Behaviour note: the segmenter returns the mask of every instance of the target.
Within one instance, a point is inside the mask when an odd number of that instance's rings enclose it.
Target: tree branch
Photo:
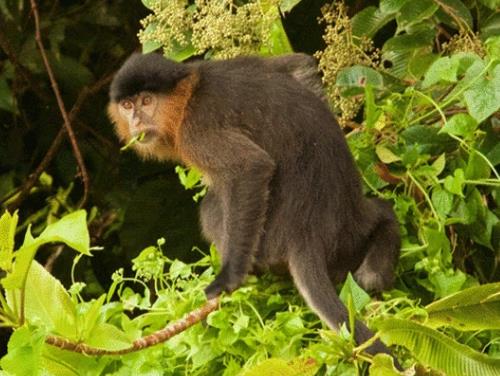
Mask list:
[[[48,336],[45,342],[61,349],[80,353],[88,355],[121,355],[141,350],[164,342],[206,318],[208,314],[216,310],[219,305],[219,298],[217,297],[208,301],[205,305],[190,312],[181,319],[173,322],[163,329],[152,334],[135,340],[130,347],[119,350],[108,350],[91,347],[82,343],[75,343],[63,338],[55,336]]]
[[[82,180],[84,188],[83,196],[78,206],[82,207],[85,203],[87,199],[89,190],[89,179],[85,165],[72,127],[71,122],[62,99],[58,85],[46,54],[41,35],[40,27],[39,14],[36,0],[30,0],[32,10],[35,24],[35,38],[46,69],[49,77],[50,82],[58,104],[59,109],[63,118],[65,131],[67,132],[79,169],[80,176]]]

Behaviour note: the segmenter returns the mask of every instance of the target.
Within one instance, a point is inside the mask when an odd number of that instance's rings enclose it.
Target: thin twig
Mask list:
[[[82,207],[85,203],[87,199],[89,190],[89,179],[85,165],[67,112],[61,96],[59,88],[47,56],[46,54],[41,35],[38,9],[36,0],[30,0],[35,24],[35,38],[52,86],[60,111],[64,121],[64,126],[69,138],[79,169],[80,176],[82,180],[84,189],[82,198],[78,206],[78,207]]]
[[[92,347],[82,343],[76,343],[60,337],[54,336],[48,336],[45,341],[46,343],[61,349],[80,353],[84,354],[97,356],[102,355],[120,355],[138,351],[164,342],[206,318],[208,314],[216,310],[219,305],[219,298],[217,297],[208,301],[205,305],[190,312],[181,319],[167,325],[167,327],[152,334],[138,339],[133,342],[131,346],[120,350],[108,350]]]
[[[30,174],[20,190],[18,196],[8,207],[9,211],[13,211],[19,207],[22,201],[26,198],[30,191],[37,182],[40,176],[46,169],[49,164],[53,159],[62,143],[66,129],[64,126],[62,126],[44,157],[32,174]],[[112,74],[108,74],[97,81],[91,86],[82,89],[69,114],[69,118],[71,122],[74,122],[77,116],[80,112],[85,101],[92,95],[96,93],[109,83],[112,77]]]

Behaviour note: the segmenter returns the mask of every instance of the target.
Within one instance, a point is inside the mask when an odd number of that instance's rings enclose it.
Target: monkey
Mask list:
[[[157,54],[133,54],[116,73],[111,84],[108,114],[121,141],[126,142],[141,133],[145,136],[132,146],[143,159],[169,160],[196,167],[202,172],[208,191],[200,204],[200,222],[203,235],[217,246],[223,265],[214,280],[204,290],[209,299],[242,286],[247,275],[264,271],[287,271],[304,300],[331,329],[335,330],[348,321],[348,312],[336,293],[335,286],[351,272],[363,288],[376,292],[391,288],[400,251],[400,234],[397,219],[390,203],[381,199],[364,197],[360,176],[342,131],[326,101],[314,59],[304,54],[293,54],[275,58],[243,57],[217,61],[174,62]],[[359,345],[374,335],[363,322],[356,319],[354,337]],[[371,354],[391,352],[378,339],[366,350]]]

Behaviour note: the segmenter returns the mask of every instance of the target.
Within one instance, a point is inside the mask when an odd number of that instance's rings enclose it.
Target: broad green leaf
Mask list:
[[[444,82],[453,83],[457,81],[457,74],[459,66],[459,60],[450,58],[446,56],[438,59],[430,66],[425,75],[424,81],[422,82],[422,86],[426,88],[435,84],[439,82]]]
[[[432,16],[436,11],[439,7],[434,1],[430,0],[421,0],[417,1],[409,1],[402,6],[396,19],[398,25],[398,29],[403,29],[407,28],[412,25],[419,23],[424,20]]]
[[[491,72],[491,77],[483,77],[474,82],[474,84],[467,90],[463,94],[469,113],[479,122],[484,120],[500,108],[500,63]]]
[[[295,6],[299,4],[302,0],[280,0],[279,5],[281,12],[286,13],[291,11]]]
[[[437,4],[441,5],[436,14],[439,20],[449,26],[453,27],[457,29],[473,28],[473,21],[472,16],[470,11],[464,3],[460,0],[439,0],[441,1]],[[453,17],[447,13],[453,12]],[[457,19],[460,24],[457,25]]]
[[[433,188],[431,199],[435,209],[441,217],[445,218],[452,208],[453,204],[453,195],[447,191],[443,189],[438,184]]]
[[[500,359],[496,359],[480,353],[465,345],[459,343],[437,331],[420,324],[407,320],[389,318],[380,321],[378,325],[379,333],[383,342],[390,345],[395,344],[403,346],[410,350],[413,356],[421,362],[431,367],[443,372],[448,376],[480,375],[483,376],[498,376],[500,372]]]
[[[493,10],[498,9],[496,8],[500,7],[500,0],[479,0],[480,2],[489,8]]]
[[[105,301],[106,295],[102,294],[99,298],[92,301],[93,302],[86,303],[90,305],[89,310],[84,314],[83,319],[83,328],[80,332],[79,339],[86,341],[88,340],[93,329],[97,323],[99,318],[100,311]]]
[[[386,14],[392,14],[397,12],[408,2],[412,0],[380,0],[380,11]]]
[[[409,34],[398,35],[387,40],[383,47],[383,51],[403,51],[414,50],[421,47],[425,47],[430,45],[434,37],[435,31],[430,29],[428,30],[422,30],[415,32],[417,33]]]
[[[337,76],[336,85],[340,87],[360,87],[364,88],[366,85],[370,85],[375,88],[383,88],[383,79],[381,75],[375,70],[365,66],[358,65],[342,69]]]
[[[440,270],[436,271],[430,271],[428,279],[434,287],[435,295],[437,297],[444,297],[449,295],[455,293],[461,289],[467,278],[467,276],[462,271],[458,270],[453,270],[449,269],[445,272]]]
[[[492,37],[500,35],[500,12],[495,12],[497,13],[494,13],[483,22],[481,23],[480,28],[481,32],[480,35],[482,40],[484,40],[490,37]]]
[[[155,51],[162,47],[162,43],[152,40],[146,40],[142,45],[142,53],[145,54]],[[151,34],[156,30],[157,26],[157,24],[153,22],[148,25],[147,26],[144,30],[144,34],[147,35],[147,34]]]
[[[131,340],[127,337],[125,333],[116,327],[110,324],[104,323],[97,323],[89,334],[86,343],[90,346],[102,349],[111,350],[119,350],[127,348],[131,346]]]
[[[7,82],[4,78],[0,77],[0,109],[2,109],[9,112],[14,112],[15,108],[15,102],[14,97],[10,88]]]
[[[142,4],[147,8],[150,10],[153,10],[155,5],[156,3],[157,5],[157,0],[141,0]]]
[[[371,299],[369,295],[358,285],[350,273],[349,273],[339,295],[340,299],[346,304],[350,295],[352,298],[352,302],[356,311],[359,312],[369,303]]]
[[[486,156],[493,166],[495,166],[500,163],[500,143],[497,143],[487,154]]]
[[[28,323],[42,322],[53,333],[75,340],[77,340],[76,309],[74,304],[66,290],[59,281],[54,277],[42,266],[38,262],[34,260],[31,264],[27,277],[25,291],[25,317]],[[6,296],[10,307],[14,307],[16,304],[19,308],[21,295],[18,291],[8,291]]]
[[[425,308],[429,314],[429,324],[433,326],[451,326],[457,329],[466,331],[492,329],[500,329],[500,282],[497,282],[469,288],[432,303]]]
[[[379,159],[384,163],[389,164],[397,161],[401,161],[401,157],[400,157],[395,154],[389,149],[386,147],[382,145],[377,145],[375,149],[375,151]]]
[[[43,375],[42,370],[43,363],[42,358],[42,353],[45,337],[43,332],[39,330],[33,330],[24,325],[13,332],[9,340],[8,345],[8,352],[0,361],[1,369],[7,372],[9,376]]]
[[[387,354],[379,353],[374,356],[373,361],[369,369],[369,376],[400,376],[401,374],[395,368],[393,362],[393,358]]]
[[[483,157],[479,155],[474,149],[469,155],[469,157],[465,171],[465,175],[466,179],[475,180],[485,179],[490,177],[491,170],[488,164]]]
[[[394,18],[394,15],[387,13],[383,13],[377,8],[373,6],[368,6],[359,12],[355,14],[351,20],[352,24],[352,31],[353,35],[359,37],[366,36],[371,38],[384,26],[390,21]]]
[[[478,126],[478,122],[472,117],[469,114],[461,113],[453,116],[449,119],[447,121],[442,128],[439,133],[445,133],[466,138],[472,138],[474,132]]]
[[[50,225],[42,232],[38,238],[33,239],[28,229],[25,239],[25,243],[15,252],[15,262],[13,272],[7,275],[2,281],[2,285],[7,289],[21,288],[25,279],[31,263],[39,247],[46,243],[57,242],[62,242],[74,249],[84,254],[90,255],[90,240],[86,222],[86,212],[83,210],[79,210],[67,215],[58,221]]]
[[[444,186],[449,192],[459,196],[463,197],[463,195],[462,191],[465,180],[465,175],[463,170],[461,169],[456,169],[453,176],[450,175],[445,177]]]
[[[266,44],[263,48],[261,52],[264,54],[275,55],[280,55],[294,52],[280,18],[278,14],[276,20],[272,23],[270,32],[270,36]]]
[[[500,35],[499,35],[486,39],[485,45],[488,53],[490,57],[495,59],[500,60]]]
[[[312,376],[316,374],[318,367],[316,363],[313,359],[307,359],[297,358],[291,361],[278,358],[271,358],[266,360],[265,360],[256,366],[240,374],[242,376],[260,376],[264,375],[269,376]]]
[[[434,170],[434,173],[436,177],[440,175],[443,171],[445,167],[446,163],[446,160],[445,153],[442,153],[431,165]]]
[[[86,212],[83,210],[79,210],[65,216],[58,221],[47,226],[47,227],[40,235],[36,240],[43,243],[56,242],[62,242],[79,252],[90,256],[90,240],[86,220]]]
[[[365,85],[365,104],[364,108],[365,112],[365,124],[366,128],[374,128],[378,120],[383,114],[382,110],[378,108],[375,102],[375,97],[373,89],[370,85]]]
[[[6,211],[0,218],[0,268],[6,271],[10,271],[12,266],[12,262],[14,247],[14,239],[18,221],[18,215],[16,211],[13,215]]]

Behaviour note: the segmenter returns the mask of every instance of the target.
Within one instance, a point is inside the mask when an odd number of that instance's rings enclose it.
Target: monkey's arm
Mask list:
[[[231,291],[239,287],[250,269],[255,254],[258,248],[268,206],[269,184],[275,169],[275,164],[269,154],[248,138],[239,129],[218,129],[209,131],[205,130],[203,135],[199,134],[193,130],[187,131],[183,147],[187,160],[196,166],[208,176],[208,180],[212,182],[209,187],[220,199],[222,206],[224,229],[222,244],[218,245],[222,256],[222,269],[216,278],[206,289],[207,298],[215,297],[223,291]]]

